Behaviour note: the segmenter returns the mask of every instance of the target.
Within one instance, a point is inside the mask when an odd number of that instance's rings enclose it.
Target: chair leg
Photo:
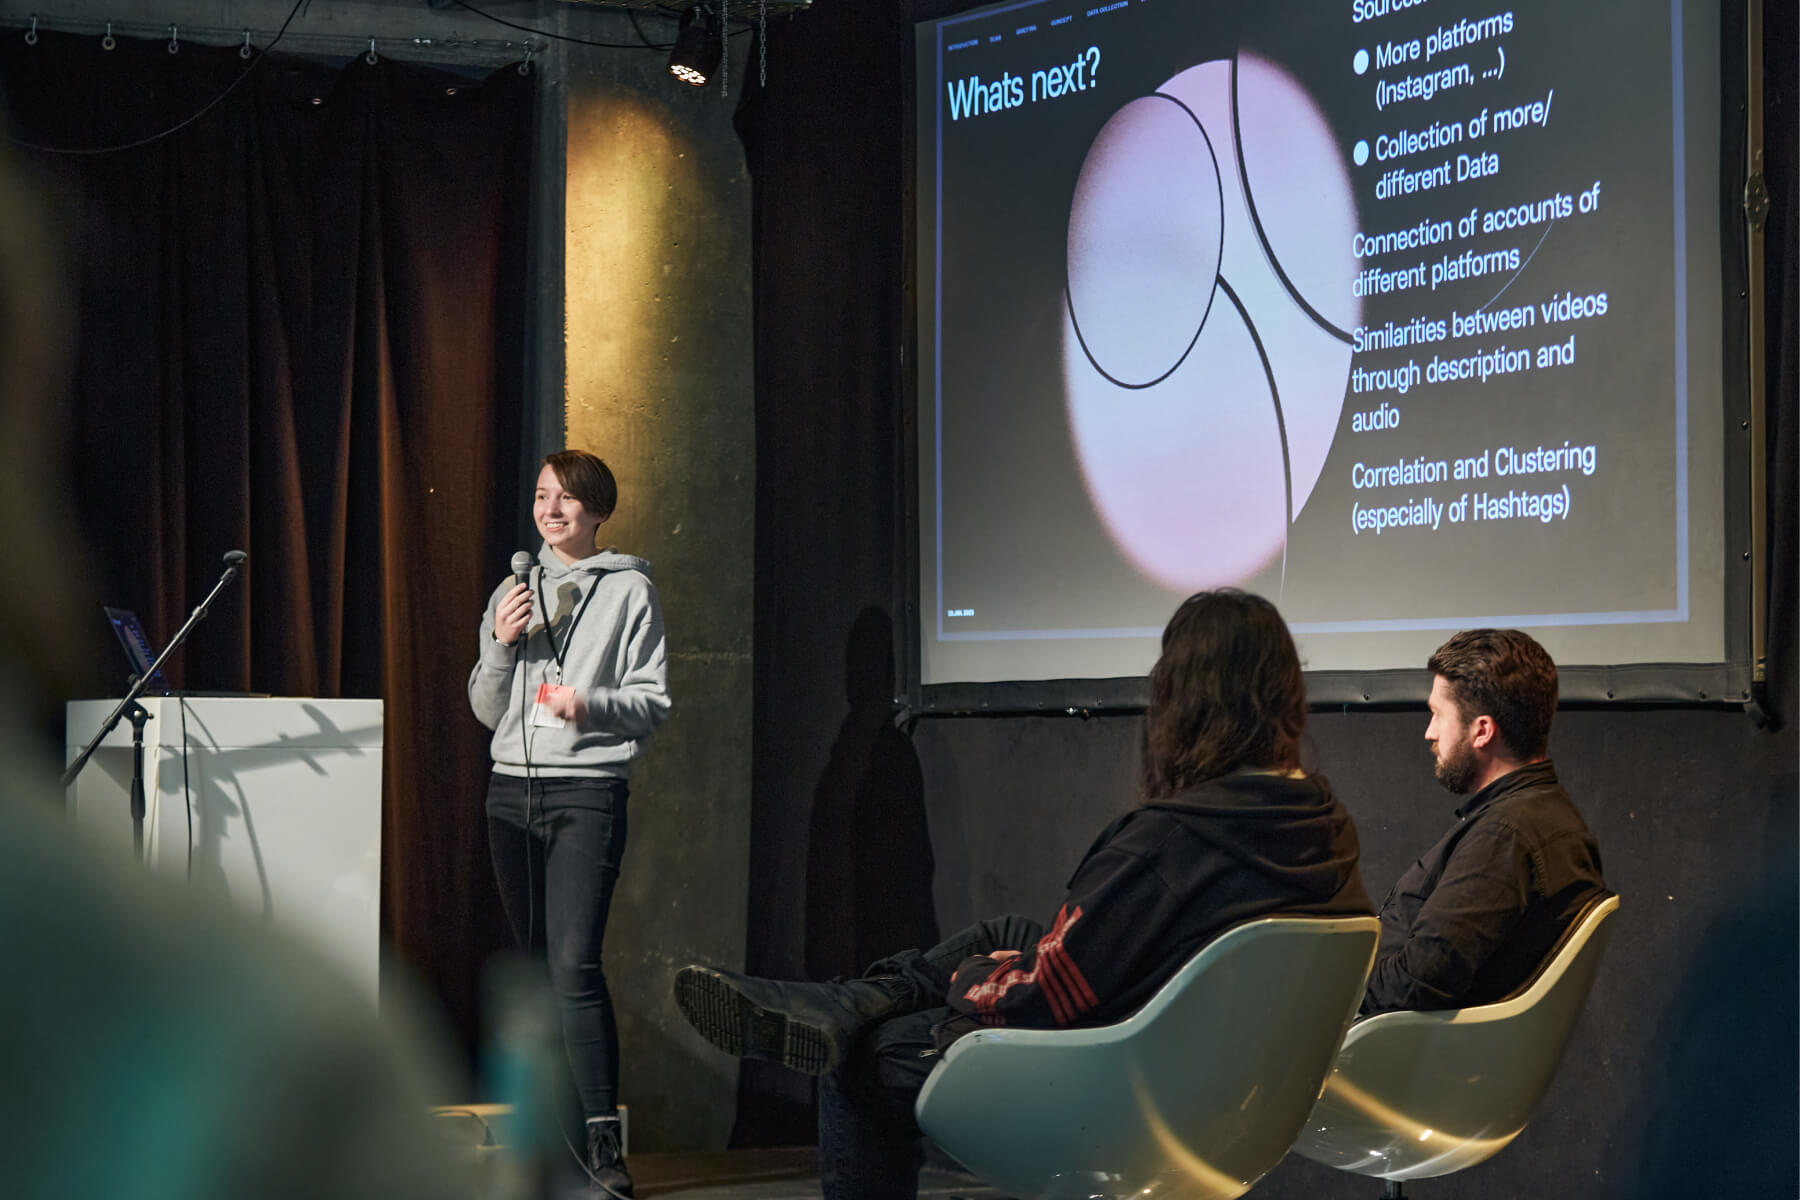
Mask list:
[[[1405,1200],[1402,1184],[1396,1180],[1386,1180],[1381,1200]]]

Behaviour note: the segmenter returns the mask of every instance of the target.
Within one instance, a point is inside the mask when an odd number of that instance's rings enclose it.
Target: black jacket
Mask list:
[[[1362,1012],[1466,1007],[1501,1000],[1527,980],[1586,902],[1604,886],[1598,846],[1547,760],[1521,768],[1490,783],[1458,810],[1459,822],[1403,875],[1381,908],[1382,936]]]
[[[1180,796],[1145,804],[1112,823],[1094,842],[1068,884],[1068,894],[1045,938],[1014,959],[970,958],[959,967],[948,1000],[952,1008],[984,1024],[1047,1028],[1111,1023],[1135,1011],[1211,938],[1231,925],[1273,914],[1333,916],[1369,915],[1373,910],[1358,871],[1358,843],[1353,823],[1324,778],[1237,773],[1208,782]]]

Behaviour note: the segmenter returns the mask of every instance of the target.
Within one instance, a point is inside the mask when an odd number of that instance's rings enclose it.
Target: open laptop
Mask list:
[[[103,610],[120,643],[131,666],[133,677],[144,677],[157,656],[137,614],[133,610],[103,606]],[[145,696],[179,696],[193,698],[265,698],[269,693],[255,692],[187,689],[182,691],[174,690],[159,669],[148,681],[141,694]]]
[[[104,607],[103,610],[119,641],[131,665],[133,675],[140,678],[145,677],[156,658],[156,654],[136,613],[128,609]],[[150,676],[143,691],[144,695],[169,695],[173,690],[160,670]]]

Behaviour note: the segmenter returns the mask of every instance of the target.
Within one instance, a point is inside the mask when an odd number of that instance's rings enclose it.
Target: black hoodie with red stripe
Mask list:
[[[1212,780],[1174,798],[1149,802],[1113,822],[1093,843],[1068,884],[1068,894],[1046,936],[1014,958],[972,957],[958,967],[947,1003],[982,1024],[1045,1028],[1112,1023],[1135,1011],[1211,938],[1234,924],[1270,915],[1356,916],[1374,912],[1358,870],[1358,842],[1353,823],[1322,775],[1299,777],[1241,772]]]

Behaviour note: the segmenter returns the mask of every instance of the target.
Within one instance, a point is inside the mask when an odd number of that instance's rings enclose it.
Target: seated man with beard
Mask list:
[[[793,984],[690,965],[676,976],[676,1000],[694,1027],[722,1050],[820,1075],[820,1181],[826,1198],[914,1197],[922,1154],[913,1105],[943,1045],[979,1025],[1048,1028],[1112,1024],[1134,1013],[1206,943],[1232,925],[1273,914],[1356,916],[1372,911],[1358,872],[1358,844],[1352,821],[1324,778],[1301,769],[1299,749],[1307,713],[1303,677],[1294,644],[1274,605],[1254,595],[1229,590],[1200,593],[1184,601],[1164,631],[1161,656],[1151,672],[1142,767],[1143,803],[1104,829],[1077,867],[1050,927],[1016,915],[981,922],[929,950],[906,950],[874,964],[862,980]]]
[[[1434,750],[1437,780],[1454,795],[1472,797],[1457,810],[1457,823],[1403,875],[1382,907],[1380,943],[1362,1012],[1459,1008],[1497,1001],[1523,985],[1589,900],[1605,888],[1597,843],[1560,783],[1546,749],[1558,694],[1556,666],[1540,645],[1519,630],[1478,629],[1458,633],[1436,651],[1427,664],[1434,674],[1426,739]]]

